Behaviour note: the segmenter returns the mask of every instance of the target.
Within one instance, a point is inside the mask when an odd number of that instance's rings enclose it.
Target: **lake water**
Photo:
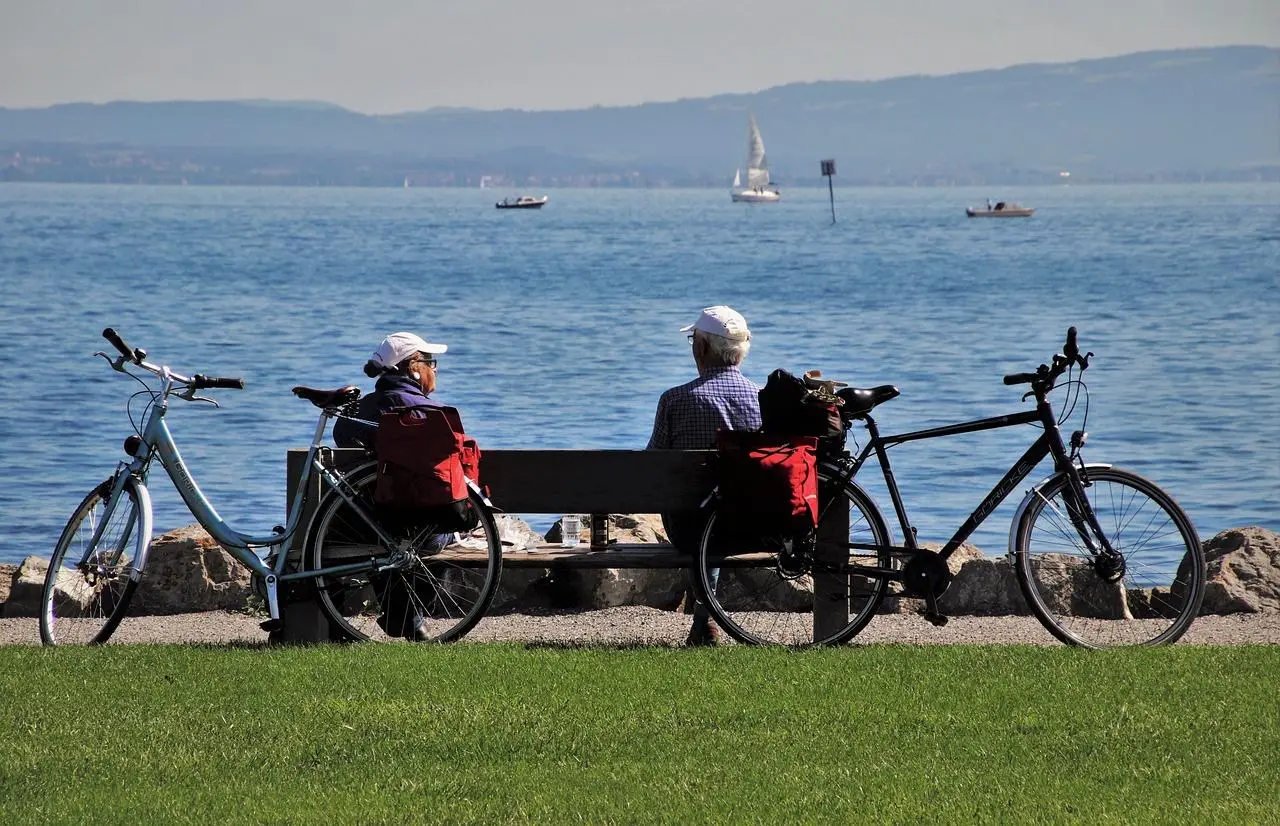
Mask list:
[[[179,372],[244,376],[246,390],[215,392],[223,408],[176,403],[168,418],[189,465],[224,517],[241,530],[259,535],[284,518],[284,451],[307,442],[315,421],[312,407],[289,394],[291,385],[370,387],[360,368],[383,334],[404,328],[448,344],[437,396],[461,409],[469,429],[486,448],[643,448],[659,393],[694,374],[687,341],[676,331],[707,305],[726,302],[745,314],[755,335],[745,373],[760,382],[773,368],[810,369],[862,386],[895,383],[903,395],[878,410],[883,432],[899,432],[1025,409],[1018,389],[1003,386],[1002,374],[1033,369],[1061,347],[1067,326],[1078,326],[1082,350],[1091,350],[1086,459],[1129,466],[1172,492],[1203,536],[1248,523],[1280,528],[1280,185],[1023,188],[996,192],[959,189],[839,189],[833,226],[825,190],[791,191],[776,206],[733,205],[722,190],[556,191],[543,211],[493,210],[494,193],[477,190],[274,189],[0,185],[0,445],[0,561],[50,553],[66,516],[90,487],[110,473],[131,430],[124,403],[139,386],[93,357],[107,325]],[[1037,434],[1023,427],[900,446],[890,453],[920,539],[944,541]],[[1038,207],[1031,220],[969,220],[962,208],[996,195]],[[192,522],[162,472],[151,480],[159,531]],[[1017,490],[974,538],[987,553],[1003,553]],[[888,511],[873,467],[859,477]],[[1063,429],[1080,428],[1086,405],[1081,403]]]

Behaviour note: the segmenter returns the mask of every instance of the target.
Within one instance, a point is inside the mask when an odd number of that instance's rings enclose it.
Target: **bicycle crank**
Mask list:
[[[919,550],[906,563],[903,570],[903,582],[908,595],[915,597],[940,596],[946,591],[952,579],[952,574],[945,560],[937,552],[929,550]]]
[[[924,598],[926,603],[925,618],[932,624],[940,627],[945,625],[948,620],[938,609],[937,600],[948,588],[952,579],[952,574],[945,560],[936,551],[920,550],[904,565],[903,576],[904,587],[907,595]]]

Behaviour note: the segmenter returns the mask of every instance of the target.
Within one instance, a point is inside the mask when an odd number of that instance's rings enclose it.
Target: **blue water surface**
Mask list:
[[[177,402],[168,419],[189,465],[224,517],[244,532],[262,534],[284,518],[284,451],[305,444],[315,423],[314,408],[290,395],[290,386],[370,385],[359,369],[384,334],[404,328],[450,345],[441,363],[439,397],[461,408],[469,429],[485,448],[643,448],[660,391],[693,376],[688,344],[678,331],[705,305],[727,302],[745,314],[755,335],[745,372],[760,382],[773,368],[810,369],[862,386],[896,384],[903,395],[880,409],[881,430],[893,433],[1026,409],[1018,389],[1002,385],[1003,374],[1033,369],[1059,348],[1070,324],[1095,357],[1086,379],[1090,393],[1063,427],[1090,431],[1086,459],[1127,466],[1158,482],[1180,500],[1204,538],[1228,527],[1257,524],[1280,530],[1280,185],[1086,186],[984,191],[957,189],[839,189],[833,226],[825,190],[789,191],[780,204],[752,207],[713,190],[555,191],[542,211],[495,211],[492,194],[481,190],[137,187],[0,184],[0,444],[0,562],[49,554],[65,519],[87,490],[110,473],[131,430],[125,404],[138,385],[92,357],[107,325],[179,372],[245,377],[245,391],[215,391],[222,409]],[[921,540],[945,541],[1037,434],[1022,427],[900,446],[890,454]],[[996,195],[1037,207],[1027,220],[965,219],[963,207]],[[162,473],[152,477],[158,531],[193,522]],[[987,553],[1003,553],[1017,490],[974,537]],[[859,477],[888,511],[883,485],[870,467]]]

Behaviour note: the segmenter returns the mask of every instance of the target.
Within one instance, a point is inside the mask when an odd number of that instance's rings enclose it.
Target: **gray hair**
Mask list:
[[[708,348],[705,360],[707,367],[724,367],[739,366],[745,359],[750,349],[750,340],[736,341],[722,336],[698,330],[693,334],[698,338],[707,342]]]

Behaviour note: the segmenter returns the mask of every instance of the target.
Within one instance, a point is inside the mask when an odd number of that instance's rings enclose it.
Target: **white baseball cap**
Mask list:
[[[736,311],[726,305],[717,305],[703,309],[697,320],[691,325],[681,328],[680,332],[689,332],[695,330],[737,341],[746,341],[750,339],[750,335],[745,318]]]
[[[384,338],[370,359],[385,368],[393,368],[405,359],[417,352],[432,354],[441,354],[447,352],[447,345],[427,342],[417,335],[409,332],[395,332]]]

